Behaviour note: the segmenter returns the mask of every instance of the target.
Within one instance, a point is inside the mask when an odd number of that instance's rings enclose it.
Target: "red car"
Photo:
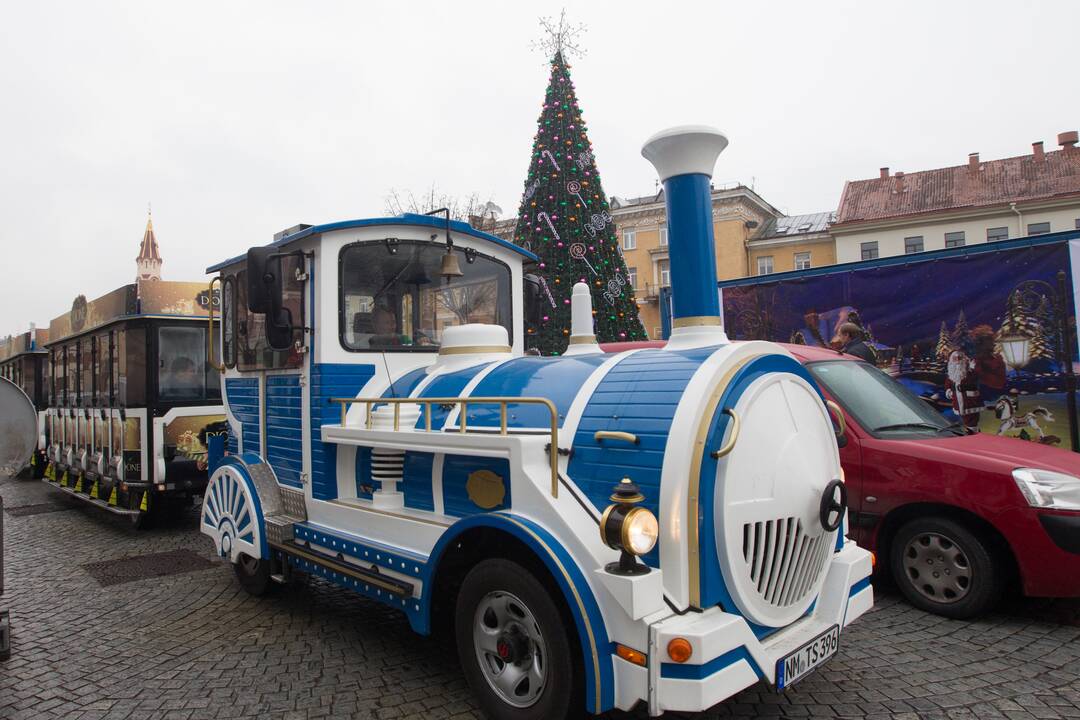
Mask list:
[[[888,571],[904,595],[917,607],[949,617],[970,617],[988,609],[1016,582],[1027,596],[1080,597],[1080,454],[1032,442],[982,433],[969,434],[880,370],[851,356],[810,346],[784,345],[810,372],[828,396],[842,408],[847,425],[839,449],[849,491],[849,535],[878,556],[878,571]],[[604,345],[609,350],[642,347],[643,343]]]

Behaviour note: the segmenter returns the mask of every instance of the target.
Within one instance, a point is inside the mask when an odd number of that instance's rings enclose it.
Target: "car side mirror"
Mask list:
[[[524,275],[524,318],[527,324],[536,325],[540,324],[542,316],[542,305],[543,291],[540,278],[537,274],[529,273]]]

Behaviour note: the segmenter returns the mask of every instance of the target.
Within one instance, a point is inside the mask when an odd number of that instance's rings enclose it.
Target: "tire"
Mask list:
[[[986,539],[959,522],[943,517],[928,517],[911,520],[899,528],[892,540],[890,551],[890,568],[894,581],[911,604],[926,611],[950,618],[963,619],[974,617],[991,609],[1002,595],[1005,575],[1005,568]]]
[[[233,564],[234,573],[240,585],[249,594],[257,597],[267,594],[272,584],[270,562],[266,560],[253,558],[241,553],[237,563]]]
[[[459,657],[466,679],[486,716],[498,720],[543,720],[581,716],[584,704],[582,676],[579,659],[566,629],[574,626],[560,611],[547,588],[524,567],[508,560],[490,559],[478,563],[464,578],[455,607],[455,633]],[[515,668],[516,684],[507,674],[507,668]]]

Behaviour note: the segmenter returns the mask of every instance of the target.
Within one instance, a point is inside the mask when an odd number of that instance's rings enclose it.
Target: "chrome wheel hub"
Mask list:
[[[522,708],[531,706],[537,701],[545,686],[547,678],[547,657],[546,646],[538,625],[532,613],[520,599],[510,593],[495,591],[484,596],[478,605],[474,617],[474,645],[478,663],[485,678],[500,699],[512,706]]]
[[[904,569],[913,587],[926,598],[939,603],[954,603],[966,597],[971,587],[972,571],[968,558],[962,548],[946,536],[936,533],[922,533],[911,540],[905,549],[903,559]]]

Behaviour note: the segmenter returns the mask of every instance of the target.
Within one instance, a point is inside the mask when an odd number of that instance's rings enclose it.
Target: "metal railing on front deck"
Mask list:
[[[524,404],[541,405],[547,409],[550,417],[550,434],[549,455],[551,474],[551,496],[558,498],[558,412],[553,402],[546,398],[534,397],[465,397],[443,398],[331,398],[329,402],[341,405],[341,427],[346,427],[347,410],[350,405],[361,403],[365,405],[365,429],[372,429],[372,409],[375,404],[390,404],[394,407],[393,430],[397,432],[400,428],[400,405],[405,404],[423,405],[424,425],[424,432],[432,432],[432,405],[455,405],[459,407],[458,433],[467,433],[467,410],[469,405],[498,405],[500,417],[499,435],[509,435],[507,416],[509,404]]]

